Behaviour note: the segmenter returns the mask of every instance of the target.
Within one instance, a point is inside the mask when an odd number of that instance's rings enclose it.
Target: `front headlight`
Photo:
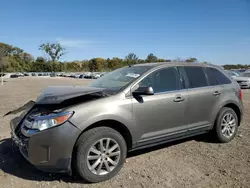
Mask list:
[[[63,123],[69,119],[73,114],[73,112],[62,112],[60,113],[55,113],[43,116],[39,116],[34,119],[34,120],[31,124],[30,128],[33,129],[37,129],[41,131],[52,127],[57,126]]]

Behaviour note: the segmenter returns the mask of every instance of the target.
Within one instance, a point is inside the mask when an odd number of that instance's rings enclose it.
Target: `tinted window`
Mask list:
[[[216,80],[217,80],[219,84],[227,84],[231,83],[230,79],[225,76],[222,72],[214,68],[208,68],[213,74]]]
[[[142,80],[139,84],[141,86],[145,86],[152,87],[155,93],[170,91],[178,90],[180,85],[179,83],[180,81],[178,73],[176,68],[167,68],[159,70],[158,70],[152,73]]]
[[[189,83],[189,88],[194,88],[208,86],[207,80],[204,72],[202,67],[187,67],[189,66],[185,67],[184,68],[186,72]]]
[[[211,86],[218,85],[218,83],[216,79],[215,80],[215,76],[214,76],[212,71],[208,68],[206,68],[206,72],[209,85]]]

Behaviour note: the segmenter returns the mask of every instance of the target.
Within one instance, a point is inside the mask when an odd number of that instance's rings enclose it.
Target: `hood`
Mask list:
[[[36,103],[39,104],[58,104],[68,99],[74,98],[86,95],[103,92],[106,89],[102,88],[89,87],[81,86],[50,86],[43,90],[43,91],[37,99]]]
[[[23,116],[31,109],[37,104],[40,105],[48,105],[52,104],[53,108],[58,108],[79,102],[82,102],[102,97],[107,96],[109,96],[107,94],[102,91],[106,90],[102,88],[87,87],[81,86],[52,86],[48,87],[41,93],[36,102],[31,100],[22,106],[6,113],[3,117],[12,114],[16,114],[22,111],[24,111],[22,116]],[[61,106],[59,105],[66,101],[68,102],[67,104],[67,102]],[[73,101],[67,101],[70,100],[71,98]],[[74,99],[78,98],[78,100],[74,100]]]
[[[250,78],[248,77],[241,77],[237,76],[239,77],[235,77],[233,78],[237,81],[250,81]]]

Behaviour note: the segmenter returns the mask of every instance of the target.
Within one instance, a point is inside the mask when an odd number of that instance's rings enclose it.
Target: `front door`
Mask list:
[[[171,138],[179,136],[184,135],[186,130],[185,124],[186,118],[185,113],[188,99],[186,90],[181,90],[181,82],[177,67],[169,67],[167,68],[163,68],[156,70],[145,77],[134,87],[143,86],[151,86],[154,91],[154,95],[145,96],[133,97],[132,101],[133,107],[133,115],[136,122],[137,127],[141,133],[141,137],[138,143],[144,143],[148,142],[161,141]]]

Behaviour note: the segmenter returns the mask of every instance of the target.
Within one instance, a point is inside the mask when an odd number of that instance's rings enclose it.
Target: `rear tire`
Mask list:
[[[229,142],[234,138],[237,133],[239,124],[237,115],[233,109],[226,107],[225,107],[221,109],[216,120],[215,126],[214,129],[215,135],[220,143],[225,143]]]
[[[116,175],[122,168],[126,158],[127,152],[127,146],[125,141],[121,134],[115,130],[111,128],[107,127],[98,127],[89,130],[83,133],[79,138],[76,145],[75,162],[75,167],[77,172],[80,176],[82,178],[88,182],[93,183],[104,181],[110,179]]]

